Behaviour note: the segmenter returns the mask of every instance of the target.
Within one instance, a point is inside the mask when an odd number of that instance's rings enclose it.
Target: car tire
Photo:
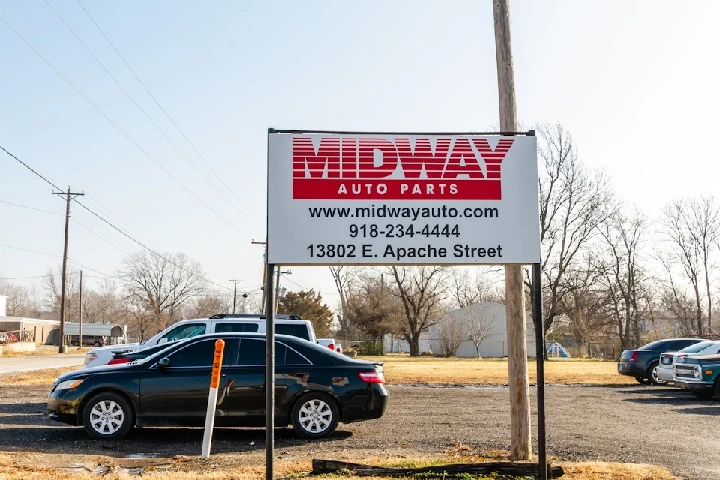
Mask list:
[[[101,392],[90,399],[86,404],[83,410],[83,426],[88,435],[96,439],[119,439],[126,435],[132,428],[135,422],[135,414],[130,402],[120,395],[110,392]]]
[[[294,405],[291,414],[293,427],[295,431],[299,436],[310,439],[316,439],[326,437],[333,433],[338,424],[339,418],[339,411],[335,401],[327,395],[322,393],[310,393],[301,397]]]
[[[668,383],[658,379],[657,376],[656,369],[658,365],[658,362],[654,362],[650,364],[647,373],[648,383],[651,385],[664,385]]]

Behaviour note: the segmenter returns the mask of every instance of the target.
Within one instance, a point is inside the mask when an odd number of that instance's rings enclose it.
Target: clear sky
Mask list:
[[[491,1],[299,2],[85,0],[81,2],[150,91],[227,186],[223,185],[155,104],[75,0],[46,0],[178,148],[181,154],[122,91],[43,0],[0,0],[0,15],[81,92],[81,96],[0,20],[0,144],[61,187],[86,192],[83,202],[132,235],[159,250],[185,253],[203,263],[209,280],[229,287],[231,277],[244,280],[238,287],[246,290],[261,284],[262,249],[249,243],[265,237],[266,128],[415,131],[479,131],[499,122]],[[581,156],[591,167],[608,171],[618,195],[653,216],[673,197],[715,193],[718,153],[713,149],[720,98],[718,58],[720,3],[709,1],[515,1],[510,2],[519,119],[526,125],[544,121],[559,122],[572,132]],[[33,277],[60,263],[60,259],[5,247],[16,247],[62,255],[64,204],[46,184],[0,151],[0,277]],[[70,257],[96,271],[112,275],[125,252],[135,249],[132,243],[75,206],[71,231]],[[338,300],[326,267],[294,268],[288,288],[316,287],[334,308]],[[59,214],[23,209],[6,201]]]

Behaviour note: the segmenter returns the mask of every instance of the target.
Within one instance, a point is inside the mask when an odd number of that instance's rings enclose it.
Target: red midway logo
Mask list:
[[[469,200],[501,200],[501,164],[513,142],[513,138],[501,138],[493,149],[487,139],[470,137],[436,138],[434,148],[429,138],[416,138],[413,147],[409,138],[399,137],[392,139],[365,137],[322,137],[316,148],[309,136],[293,136],[293,199],[407,199],[430,200],[446,199]]]

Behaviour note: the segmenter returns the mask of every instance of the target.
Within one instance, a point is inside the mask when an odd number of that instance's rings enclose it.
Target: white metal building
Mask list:
[[[484,302],[446,313],[451,319],[464,325],[475,319],[480,318],[490,326],[490,336],[480,343],[480,356],[484,358],[500,358],[508,356],[506,312],[505,305],[493,302]],[[435,354],[439,354],[442,350],[440,346],[440,328],[436,325],[432,325],[427,332],[422,332],[420,340],[420,352],[431,351]],[[386,335],[384,339],[384,348],[386,353],[409,353],[409,343],[398,336]],[[526,329],[527,333],[526,342],[527,353],[529,357],[535,357],[535,339],[534,327],[531,314],[527,312],[526,317]],[[461,357],[477,357],[474,343],[469,340],[463,340],[456,356]]]
[[[480,357],[500,358],[508,356],[506,310],[505,305],[494,302],[484,302],[446,313],[452,320],[460,323],[464,327],[469,323],[480,319],[490,327],[490,336],[480,343]],[[535,357],[534,327],[531,315],[529,311],[526,315],[526,323],[527,339],[526,344],[528,357]],[[477,357],[475,345],[469,340],[463,340],[456,356],[461,357]],[[433,352],[439,353],[441,349],[439,339],[440,329],[436,324],[429,328],[430,347]]]

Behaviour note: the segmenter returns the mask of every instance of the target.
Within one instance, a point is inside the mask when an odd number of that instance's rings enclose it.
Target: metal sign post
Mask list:
[[[266,480],[272,480],[274,477],[274,417],[275,395],[275,368],[274,317],[273,278],[275,271],[275,264],[267,264],[267,272],[265,288],[266,294],[266,370],[265,378],[266,390],[266,401],[265,405],[266,417]]]
[[[545,413],[545,393],[544,362],[545,350],[544,331],[542,307],[542,275],[540,262],[532,265],[532,276],[533,300],[532,312],[535,330],[536,354],[537,382],[538,438],[538,462],[540,479],[545,480],[550,474],[547,467],[546,446]]]

